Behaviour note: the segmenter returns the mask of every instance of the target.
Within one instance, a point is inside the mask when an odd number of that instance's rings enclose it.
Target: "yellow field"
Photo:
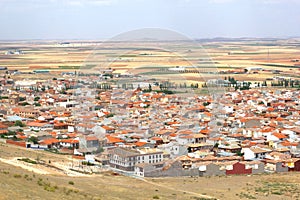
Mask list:
[[[117,42],[119,43],[110,42],[102,43],[94,41],[74,41],[69,44],[61,44],[56,41],[14,42],[4,42],[1,44],[0,59],[1,66],[6,66],[10,69],[17,69],[21,71],[31,71],[39,69],[46,69],[54,72],[69,71],[98,72],[107,68],[112,68],[117,72],[122,73],[126,72],[137,73],[148,73],[149,76],[164,80],[175,80],[179,83],[186,80],[188,83],[203,82],[208,79],[217,78],[222,78],[230,76],[238,80],[255,81],[263,81],[267,78],[272,78],[275,76],[280,76],[291,77],[295,79],[300,79],[299,60],[300,47],[298,40],[232,40],[230,41],[209,41],[189,43],[183,42],[150,42],[144,44],[143,42]],[[157,71],[177,66],[189,67],[193,66],[202,73],[201,74],[187,73],[182,74],[166,73],[160,75]],[[252,73],[246,74],[238,74],[234,73],[226,74],[213,74],[216,72],[226,72],[229,70],[243,70],[248,67],[261,67],[266,71],[258,71],[256,75]],[[18,55],[5,55],[5,51],[16,49],[22,50],[24,54]],[[279,75],[272,72],[271,70],[278,70],[282,71]]]

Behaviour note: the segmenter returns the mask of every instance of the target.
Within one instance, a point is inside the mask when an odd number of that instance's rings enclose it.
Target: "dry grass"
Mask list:
[[[37,174],[27,170],[0,162],[0,199],[45,199],[45,195],[49,199],[147,199],[151,199],[159,197],[159,199],[199,199],[204,198],[200,195],[205,195],[220,199],[271,199],[275,200],[284,199],[299,199],[299,185],[300,173],[286,173],[266,175],[236,176],[210,177],[188,177],[166,178],[153,178],[139,179],[127,177],[106,172],[99,175],[95,175],[82,177],[71,177],[63,175],[48,174],[44,175]],[[1,158],[8,158],[24,156],[34,159],[38,153],[43,159],[52,159],[53,162],[61,160],[68,161],[68,157],[49,153],[41,151],[31,151],[21,148],[4,144],[0,144],[0,154]]]

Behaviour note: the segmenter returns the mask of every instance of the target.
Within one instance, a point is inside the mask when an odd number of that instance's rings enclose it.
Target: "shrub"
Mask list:
[[[21,161],[33,164],[37,164],[37,162],[28,158],[22,158],[17,160]]]
[[[273,191],[270,193],[277,195],[281,195],[284,194],[280,191]]]
[[[74,185],[74,182],[72,181],[67,182],[71,185]]]
[[[156,196],[153,196],[153,199],[160,199],[158,195],[154,195]]]
[[[49,183],[44,185],[44,190],[51,192],[55,192],[55,190],[59,187],[55,186],[51,186],[51,184]]]
[[[14,178],[20,178],[23,177],[19,174],[14,174]]]

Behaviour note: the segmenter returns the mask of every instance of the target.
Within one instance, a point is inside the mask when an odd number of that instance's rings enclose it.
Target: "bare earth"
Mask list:
[[[300,186],[299,182],[300,178],[300,173],[267,174],[247,176],[201,177],[154,178],[136,178],[113,174],[112,172],[105,172],[95,175],[68,175],[43,166],[26,163],[16,160],[17,157],[27,157],[33,160],[37,158],[37,154],[41,160],[51,159],[51,163],[62,162],[66,163],[70,161],[70,157],[58,155],[41,151],[26,150],[23,148],[0,143],[0,199],[106,199],[153,199],[157,198],[162,199],[207,199],[211,198],[222,199],[271,199],[275,200],[286,199],[299,199]]]

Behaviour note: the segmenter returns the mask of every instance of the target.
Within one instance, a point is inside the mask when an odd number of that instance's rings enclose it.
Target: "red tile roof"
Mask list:
[[[56,143],[60,142],[58,141],[60,140],[53,138],[48,138],[50,139],[46,139],[40,142],[40,144],[44,144],[48,145]]]
[[[60,142],[74,144],[75,143],[79,143],[79,140],[71,139],[61,139]]]
[[[134,144],[138,147],[145,146],[143,145],[147,144],[147,142],[143,142],[139,141]]]
[[[281,133],[273,133],[274,136],[280,139],[284,139],[288,137],[287,136]]]
[[[108,141],[108,143],[114,143],[125,142],[119,138],[113,137],[109,135],[106,135],[106,137]]]

